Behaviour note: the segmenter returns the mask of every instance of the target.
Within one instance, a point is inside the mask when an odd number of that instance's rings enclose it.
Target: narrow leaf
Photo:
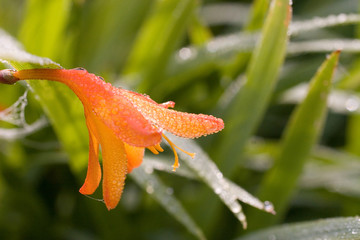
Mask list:
[[[71,161],[70,163],[74,170],[79,171],[83,169],[86,165],[88,156],[87,133],[82,107],[80,102],[72,92],[72,91],[62,84],[46,81],[28,81],[28,83],[39,99],[39,101],[48,117],[56,132],[63,144],[65,149],[70,155]],[[28,53],[22,50],[20,42],[19,43],[4,32],[0,32],[0,59],[9,63],[12,67],[18,70],[36,68],[60,68],[60,65],[46,58],[42,58]]]
[[[327,98],[332,85],[331,80],[338,61],[339,50],[331,55],[321,66],[311,81],[308,94],[304,101],[295,111],[292,116],[282,139],[282,148],[271,170],[265,176],[258,196],[261,199],[266,199],[270,201],[274,204],[277,213],[276,217],[270,217],[253,211],[249,213],[252,223],[254,228],[267,226],[283,217],[285,211],[292,196],[301,173],[312,148],[316,143],[318,138],[322,131],[325,117],[327,112]]]
[[[242,224],[243,228],[247,228],[247,224],[246,217],[239,202],[242,202],[268,213],[274,213],[272,204],[268,202],[262,202],[258,199],[239,186],[224,177],[223,175],[216,165],[195,141],[182,139],[169,134],[166,135],[178,146],[192,152],[197,153],[194,159],[182,152],[179,153],[183,160],[190,169],[194,171],[203,182],[208,185],[219,198],[223,202]],[[208,206],[212,203],[209,198],[207,201],[203,203],[203,206]]]
[[[296,240],[311,240],[315,239],[338,240],[349,240],[360,239],[360,217],[349,217],[347,218],[337,218],[306,222],[302,223],[291,224],[273,228],[268,229],[257,232],[244,237],[238,238],[238,240],[263,240],[274,239],[283,240],[287,239]]]
[[[141,82],[139,87],[141,91],[149,93],[150,87],[152,83],[160,81],[162,75],[167,64],[169,58],[176,48],[180,40],[184,36],[185,30],[192,17],[196,5],[196,1],[190,0],[183,0],[169,1],[159,0],[154,8],[153,12],[147,20],[146,24],[142,28],[129,58],[128,64],[123,72],[128,75],[142,81]]]
[[[155,1],[141,1],[113,0],[109,0],[105,2],[102,0],[84,1],[83,14],[79,19],[78,26],[74,26],[74,33],[76,37],[72,50],[76,65],[86,67],[89,71],[96,72],[100,72],[112,70],[118,71],[123,66],[132,46],[141,25],[155,3]]]
[[[21,30],[20,29],[19,38],[29,52],[45,57],[56,59],[59,55],[61,48],[58,46],[62,46],[65,39],[64,31],[70,14],[70,8],[71,0],[54,0],[50,1],[42,0],[29,0],[27,3],[27,9]]]
[[[225,117],[226,127],[219,142],[220,148],[217,152],[216,159],[219,163],[219,166],[225,175],[229,175],[232,171],[239,160],[243,149],[246,142],[254,131],[259,123],[269,102],[271,94],[275,85],[279,71],[283,63],[288,38],[287,31],[291,18],[291,8],[288,0],[274,0],[271,5],[269,12],[262,31],[262,37],[254,52],[246,74],[247,79],[242,88],[235,98],[233,102],[226,110]]]
[[[184,208],[181,204],[172,194],[172,190],[168,187],[152,172],[148,173],[145,169],[147,169],[143,166],[140,166],[133,171],[130,175],[143,189],[157,200],[168,212],[187,228],[187,230],[199,239],[205,239],[204,234]]]
[[[24,51],[22,46],[16,39],[11,36],[6,32],[0,28],[0,59],[4,60],[16,62],[16,64],[20,67],[36,68],[40,67],[53,68],[60,68],[60,65],[47,58],[42,58],[28,53],[28,52]]]

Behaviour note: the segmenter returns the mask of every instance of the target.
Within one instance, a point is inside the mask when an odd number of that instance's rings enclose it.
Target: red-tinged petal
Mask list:
[[[89,195],[94,193],[98,186],[100,182],[101,178],[101,169],[98,158],[98,143],[93,134],[90,134],[89,139],[89,157],[87,175],[85,181],[83,185],[80,189],[79,192],[85,195]]]
[[[148,98],[136,93],[126,90],[122,90],[127,97],[137,108],[144,116],[155,124],[159,127],[179,136],[189,138],[194,138],[218,132],[224,128],[224,124],[222,119],[217,118],[210,115],[198,114],[193,114],[180,112],[173,110],[167,109],[153,101],[148,100]]]
[[[85,195],[89,195],[94,193],[98,186],[100,182],[101,178],[101,169],[98,158],[99,146],[99,144],[94,134],[95,130],[94,124],[89,116],[85,108],[85,111],[86,121],[89,133],[89,155],[88,166],[87,175],[85,181],[83,185],[80,189],[79,192]]]
[[[172,101],[168,101],[168,102],[161,103],[160,105],[166,108],[174,108],[175,104],[176,103]]]
[[[106,207],[110,210],[116,207],[121,197],[125,182],[127,171],[127,158],[125,150],[124,143],[113,133],[112,129],[108,128],[99,118],[92,114],[91,113],[91,117],[93,117],[96,128],[99,135],[99,141],[102,149],[103,173],[103,196]]]
[[[114,87],[110,84],[103,81],[101,78],[89,73],[83,69],[73,69],[69,70],[61,69],[32,69],[15,72],[13,75],[20,80],[29,79],[43,79],[62,82],[71,88],[83,103],[84,107],[90,109],[97,116],[123,141],[131,145],[139,147],[146,147],[155,145],[161,141],[161,130],[157,128],[143,116],[131,102],[123,95],[121,90]]]
[[[128,173],[129,173],[135,168],[140,166],[142,162],[144,155],[144,150],[146,149],[139,147],[135,147],[124,143],[125,149],[127,156],[127,163]]]

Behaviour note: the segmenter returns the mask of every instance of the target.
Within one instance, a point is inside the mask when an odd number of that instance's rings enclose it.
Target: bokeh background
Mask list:
[[[11,86],[0,85],[0,199],[0,239],[232,239],[244,237],[256,230],[263,231],[269,227],[335,217],[333,236],[358,236],[359,225],[352,225],[358,219],[350,219],[346,228],[342,217],[354,217],[360,213],[360,128],[359,105],[360,73],[358,53],[360,49],[359,32],[359,3],[355,0],[293,0],[292,20],[285,0],[224,1],[166,0],[138,1],[114,0],[0,0],[0,59],[8,60],[3,53],[12,43],[34,55],[48,58],[66,68],[82,67],[116,85],[148,94],[157,102],[175,101],[177,110],[198,113],[212,114],[225,120],[225,130],[215,135],[189,142],[188,147],[199,146],[218,167],[224,176],[264,201],[268,200],[274,203],[278,215],[274,216],[242,203],[249,227],[246,231],[236,216],[239,211],[226,206],[197,170],[183,163],[178,173],[169,173],[163,166],[171,166],[173,159],[172,150],[164,145],[166,152],[157,157],[146,151],[146,167],[136,175],[144,174],[161,182],[161,188],[153,188],[138,176],[128,176],[122,199],[115,210],[108,211],[101,201],[101,188],[91,199],[77,192],[85,178],[88,149],[88,139],[81,104],[66,87],[50,83],[24,83]],[[309,83],[329,54],[337,49],[343,49],[334,75],[336,57],[332,56],[333,65],[319,72],[332,81],[331,87],[324,85],[319,91],[325,92],[320,101],[310,100],[305,104],[303,100],[308,91]],[[315,223],[298,227],[315,238],[310,229]],[[31,66],[14,61],[10,65],[19,69]],[[300,106],[305,109],[303,117],[293,117]],[[325,103],[329,88],[328,107],[317,108],[319,103]],[[313,118],[316,124],[310,126],[304,120]],[[0,68],[8,68],[10,63],[1,61]],[[324,234],[326,226],[318,225],[318,231]],[[270,179],[271,172],[275,172],[276,182]],[[265,236],[277,235],[270,230]],[[284,233],[288,240],[293,232]],[[165,191],[171,200],[160,194]],[[34,123],[40,126],[34,129]]]

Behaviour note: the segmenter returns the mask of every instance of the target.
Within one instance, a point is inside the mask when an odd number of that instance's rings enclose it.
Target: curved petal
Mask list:
[[[113,133],[112,129],[108,128],[100,119],[93,114],[89,114],[94,121],[99,138],[99,140],[102,150],[103,172],[103,196],[106,207],[110,210],[116,207],[121,197],[125,182],[127,171],[127,158],[125,150],[124,143]]]
[[[151,100],[147,97],[140,94],[125,90],[122,90],[124,95],[129,99],[146,118],[151,120],[155,124],[159,127],[179,136],[189,138],[194,138],[218,132],[224,128],[224,124],[222,119],[217,118],[210,115],[198,114],[185,113],[176,111],[175,110],[167,109],[162,105],[155,102]]]
[[[23,70],[13,73],[16,78],[23,79],[43,79],[61,82],[65,84],[72,89],[82,102],[85,108],[91,109],[104,123],[107,126],[123,141],[131,145],[141,147],[148,147],[158,144],[161,140],[161,130],[152,125],[137,109],[122,93],[120,89],[114,87],[109,83],[104,82],[102,78],[88,72],[84,69],[30,69],[28,70]]]
[[[155,145],[161,141],[161,135],[162,131],[154,126],[149,120],[145,118],[139,110],[117,89],[113,89],[114,95],[110,97],[104,93],[100,93],[101,99],[97,104],[92,104],[94,112],[109,128],[113,130],[115,134],[124,142],[137,147],[146,147]]]
[[[124,143],[125,149],[127,156],[127,163],[128,173],[129,173],[135,168],[140,166],[143,160],[144,154],[144,150],[146,149],[139,147],[135,147]]]
[[[96,139],[93,134],[92,135],[89,130],[89,155],[88,168],[86,178],[84,183],[80,189],[79,192],[85,195],[89,195],[94,193],[98,186],[100,182],[101,178],[101,169],[98,158],[98,151],[99,145]]]
[[[87,126],[89,134],[89,153],[88,168],[86,177],[85,181],[83,185],[80,189],[79,192],[85,195],[89,195],[94,193],[98,186],[100,182],[101,178],[101,169],[98,158],[99,148],[99,144],[94,134],[92,133],[96,130],[95,129],[94,125],[85,108],[85,114]]]

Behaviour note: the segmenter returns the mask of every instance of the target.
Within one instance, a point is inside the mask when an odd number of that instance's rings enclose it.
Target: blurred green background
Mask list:
[[[13,67],[19,69],[50,66],[33,64],[21,54],[8,52],[18,40],[26,52],[50,59],[65,68],[82,67],[116,85],[150,95],[156,102],[175,101],[177,110],[215,115],[225,120],[225,130],[215,135],[189,142],[189,146],[201,147],[218,167],[224,176],[259,198],[273,203],[278,214],[274,216],[242,203],[249,227],[245,231],[236,216],[237,211],[223,204],[215,191],[191,162],[183,165],[176,174],[146,168],[127,178],[123,196],[117,208],[109,212],[102,202],[81,195],[78,190],[85,178],[88,152],[88,138],[81,105],[72,92],[62,85],[46,82],[0,86],[0,110],[6,109],[0,117],[0,239],[65,239],[233,239],[244,236],[255,230],[264,231],[267,227],[334,217],[338,229],[328,234],[360,238],[359,224],[347,228],[342,218],[360,215],[360,106],[359,29],[358,0],[293,0],[292,13],[287,0],[221,1],[169,0],[146,1],[108,0],[0,0],[0,50],[1,68]],[[174,158],[168,147],[158,158],[147,152],[145,162],[164,160],[170,167]],[[148,180],[161,182],[162,188],[149,188]],[[326,226],[320,224],[317,230],[326,232]],[[141,173],[149,175],[146,181],[141,181]],[[310,229],[310,225],[300,225],[300,230]],[[342,50],[338,63],[338,53],[330,54],[338,49]],[[171,197],[171,201],[162,195],[163,190]],[[26,98],[21,99],[26,89],[30,89]],[[284,239],[290,239],[293,232],[289,231]],[[41,127],[31,129],[38,120]],[[101,189],[93,197],[101,198]],[[270,230],[265,236],[277,235]]]

